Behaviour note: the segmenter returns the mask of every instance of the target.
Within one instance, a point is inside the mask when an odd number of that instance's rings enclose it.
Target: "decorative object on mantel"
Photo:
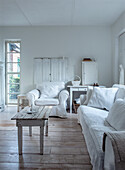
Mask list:
[[[90,58],[85,58],[83,59],[84,63],[86,61],[92,61],[92,59]]]
[[[125,85],[124,84],[124,70],[123,65],[120,64],[119,67],[119,84]]]
[[[81,82],[81,78],[79,76],[75,75],[73,82],[72,80],[72,85],[75,86],[79,86]]]

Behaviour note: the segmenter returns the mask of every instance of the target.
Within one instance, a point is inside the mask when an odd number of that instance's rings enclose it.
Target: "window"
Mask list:
[[[6,53],[6,104],[17,104],[17,97],[20,93],[20,41],[7,41],[5,45],[6,45],[6,49],[5,47]]]

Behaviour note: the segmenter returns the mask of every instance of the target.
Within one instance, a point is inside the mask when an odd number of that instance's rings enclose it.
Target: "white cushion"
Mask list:
[[[88,103],[88,106],[94,107],[98,108],[105,109],[109,110],[112,106],[114,101],[116,92],[117,92],[118,88],[106,88],[94,87],[91,97]]]
[[[116,94],[115,100],[120,99],[124,99],[125,97],[125,89],[123,88],[119,88]]]
[[[58,86],[52,85],[47,85],[45,86],[41,86],[40,90],[41,92],[41,97],[44,98],[53,98],[58,96],[59,90]]]
[[[86,105],[87,105],[92,94],[93,88],[93,86],[88,86],[87,90],[86,99],[84,103]]]
[[[125,90],[125,85],[118,84],[114,84],[112,87],[120,88],[124,88]]]
[[[93,108],[94,107],[90,107],[83,105],[81,105],[78,109],[78,118],[80,113],[81,114],[82,114],[84,118],[84,119],[89,127],[90,128],[92,126],[101,126],[103,125],[104,127],[104,123],[106,116],[107,118],[108,112],[109,111]]]
[[[58,105],[59,104],[59,100],[54,98],[40,98],[36,100],[35,103],[35,104],[39,106],[44,105]]]
[[[124,99],[125,97],[125,85],[118,84],[114,84],[113,87],[117,87],[118,89],[117,93],[116,94],[115,101],[118,99]]]
[[[63,82],[44,82],[41,84],[37,84],[36,87],[38,89],[42,87],[40,86],[58,86],[59,90],[60,91],[64,89],[65,89],[65,83]]]
[[[117,130],[125,130],[125,100],[119,99],[113,104],[113,105],[109,112],[108,116],[107,116],[106,120],[111,126]]]

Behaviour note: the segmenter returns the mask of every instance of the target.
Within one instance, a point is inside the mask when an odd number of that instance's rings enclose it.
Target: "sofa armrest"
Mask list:
[[[105,143],[105,147],[104,162],[104,169],[107,170],[115,170],[115,161],[114,152],[112,146],[112,144],[109,138],[107,137],[106,136]]]
[[[59,104],[63,106],[65,109],[66,107],[66,102],[69,96],[69,92],[66,90],[62,90],[59,94]]]
[[[39,98],[39,91],[36,89],[29,91],[26,95],[26,96],[29,101],[29,105],[32,106],[30,105],[34,106],[35,104],[35,100]]]
[[[104,162],[104,169],[109,170],[114,170],[119,169],[117,170],[125,169],[122,167],[125,167],[125,149],[124,145],[125,137],[125,131],[113,131],[109,132],[105,132],[103,138],[103,151],[105,151]]]
[[[83,105],[86,99],[86,95],[80,95],[80,105]]]

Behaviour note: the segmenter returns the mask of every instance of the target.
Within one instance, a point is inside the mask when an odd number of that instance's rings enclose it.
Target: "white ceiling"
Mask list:
[[[113,24],[116,20],[125,10],[125,0],[0,0],[0,26],[26,26],[47,25],[99,25],[109,25]]]

